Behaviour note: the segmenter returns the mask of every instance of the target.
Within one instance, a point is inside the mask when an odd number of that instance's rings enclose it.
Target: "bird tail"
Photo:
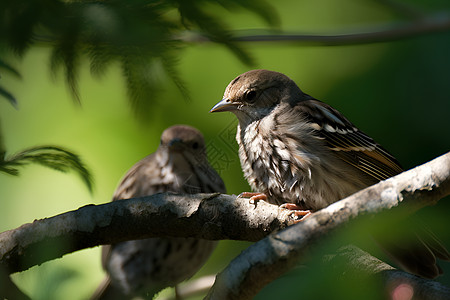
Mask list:
[[[409,272],[423,277],[432,279],[442,274],[444,272],[437,263],[437,259],[448,261],[450,261],[450,253],[434,234],[429,230],[422,226],[415,226],[413,231],[410,236],[408,233],[402,232],[402,237],[401,239],[397,233],[389,237],[377,235],[375,238],[386,253],[405,270]]]

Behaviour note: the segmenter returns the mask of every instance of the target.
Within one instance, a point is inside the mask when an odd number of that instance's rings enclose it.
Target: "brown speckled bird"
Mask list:
[[[150,238],[152,239],[135,240],[102,247],[102,264],[109,275],[93,295],[92,299],[126,299],[138,296],[147,297],[151,299],[154,294],[167,287],[173,286],[194,275],[202,266],[215,248],[217,242],[190,238]],[[146,157],[134,165],[125,175],[114,194],[112,201],[149,195],[162,192],[195,193],[226,192],[224,184],[221,178],[209,164],[207,159],[204,138],[198,130],[189,126],[177,125],[166,129],[161,136],[161,143],[156,152]]]
[[[223,99],[212,108],[211,112],[229,111],[235,114],[239,121],[236,138],[239,145],[239,155],[244,174],[254,193],[243,193],[252,195],[254,199],[265,199],[274,204],[282,204],[289,208],[307,210],[299,214],[306,215],[308,210],[315,211],[380,181],[401,173],[402,169],[396,159],[387,151],[367,135],[362,132],[334,108],[302,92],[295,82],[282,73],[265,70],[253,70],[237,76],[226,88]],[[450,255],[444,247],[434,239],[429,243],[418,242],[413,248],[397,250],[396,259],[406,270],[427,277],[435,277],[443,271],[436,265],[436,256],[449,261]]]

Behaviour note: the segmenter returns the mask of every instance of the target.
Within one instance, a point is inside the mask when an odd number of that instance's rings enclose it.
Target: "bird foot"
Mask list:
[[[302,207],[296,204],[290,203],[285,203],[280,206],[282,208],[284,208],[290,210],[292,210],[292,214],[296,217],[296,221],[295,219],[294,224],[302,221],[312,214],[311,210],[303,210]]]
[[[267,200],[267,195],[263,193],[253,192],[243,192],[237,196],[239,197],[237,198],[250,198],[249,201],[250,204],[254,204],[256,208],[256,206],[258,201],[262,200],[265,201]]]

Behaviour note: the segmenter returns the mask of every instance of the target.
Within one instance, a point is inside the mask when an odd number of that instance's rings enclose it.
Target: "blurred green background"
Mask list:
[[[0,81],[19,101],[19,109],[15,109],[6,101],[0,100],[0,116],[5,146],[10,154],[33,145],[51,144],[66,147],[79,154],[94,175],[94,193],[90,194],[79,178],[72,174],[66,175],[35,165],[25,167],[18,178],[0,173],[0,230],[4,231],[38,219],[55,215],[91,203],[99,204],[109,201],[120,178],[134,163],[157,148],[161,131],[174,124],[189,124],[202,130],[209,145],[209,157],[223,177],[230,195],[250,190],[241,172],[234,135],[237,122],[232,114],[208,114],[209,109],[221,99],[225,87],[235,76],[252,68],[263,68],[285,73],[298,83],[303,91],[334,106],[360,128],[392,152],[407,169],[423,163],[450,150],[450,33],[443,32],[386,43],[346,46],[304,46],[291,43],[250,42],[241,44],[257,62],[253,67],[246,66],[226,48],[212,43],[192,43],[179,52],[177,68],[190,94],[189,101],[168,78],[152,104],[145,121],[139,120],[130,107],[122,74],[118,65],[112,65],[100,79],[90,75],[88,62],[82,60],[79,87],[82,105],[75,105],[60,73],[54,79],[49,72],[49,49],[44,46],[32,48],[22,59],[7,57],[24,77],[20,80],[5,74]],[[271,3],[279,16],[282,30],[301,33],[363,32],[402,18],[384,1],[327,0],[307,1],[282,0]],[[71,254],[13,276],[15,282],[34,299],[87,299],[103,277],[100,261],[100,247]],[[437,206],[424,209],[417,217],[427,223],[450,248],[448,212],[450,205],[441,201]],[[220,18],[234,29],[258,29],[269,27],[259,17],[247,11],[211,7]],[[199,275],[219,272],[250,243],[223,241]],[[270,299],[281,293],[292,293],[292,280],[298,284],[307,274],[297,276],[292,272],[265,288],[257,299]],[[450,13],[450,5],[445,1],[410,0],[423,14]],[[448,273],[438,279],[450,286],[450,265],[442,265]],[[312,282],[303,281],[303,286],[314,290]],[[308,298],[321,298],[319,294],[307,293]]]

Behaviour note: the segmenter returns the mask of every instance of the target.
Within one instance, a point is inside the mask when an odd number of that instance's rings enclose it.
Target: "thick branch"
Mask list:
[[[293,222],[292,212],[261,201],[257,206],[250,204],[248,199],[241,199],[234,196],[215,194],[182,195],[168,194],[158,194],[153,196],[117,201],[100,205],[88,205],[72,211],[49,218],[38,220],[24,225],[16,229],[7,231],[0,234],[0,264],[11,273],[25,270],[32,266],[78,250],[103,244],[109,244],[132,239],[166,236],[194,237],[208,239],[229,239],[253,241],[257,241],[276,229],[284,228]]]
[[[287,228],[279,233],[273,234],[251,246],[229,264],[227,268],[218,275],[214,286],[208,294],[208,299],[251,299],[266,285],[294,266],[310,247],[314,243],[344,224],[362,214],[373,214],[393,208],[403,202],[410,210],[415,210],[426,205],[432,205],[442,198],[450,194],[450,152],[430,162],[372,186],[316,212],[303,222]]]
[[[368,295],[370,286],[381,295],[390,295],[389,299],[402,299],[441,300],[450,299],[450,289],[438,282],[431,280],[422,278],[400,270],[398,270],[357,247],[352,245],[348,245],[338,249],[335,253],[325,255],[322,259],[322,263],[315,262],[314,266],[316,275],[312,274],[313,278],[308,278],[309,282],[319,280],[321,286],[339,286],[339,289],[344,291],[348,299],[360,299],[353,296],[358,287],[354,285],[365,284],[362,288],[362,295]],[[163,298],[165,300],[177,300],[177,296],[182,299],[204,294],[212,287],[215,277],[210,275],[194,280],[183,283],[177,286],[177,294],[169,297]],[[301,286],[297,286],[292,291],[292,295],[303,295],[302,299],[308,299],[311,293],[305,293],[302,287],[307,286],[307,283]],[[408,293],[413,292],[414,298],[400,297],[399,293]],[[341,299],[340,295],[335,295],[331,290],[329,295],[333,295],[335,299]],[[317,298],[323,298],[323,293],[316,297]],[[346,292],[346,289],[351,289],[352,293]],[[324,272],[316,271],[324,268]],[[310,275],[309,269],[304,269]],[[287,298],[285,294],[280,298]]]

